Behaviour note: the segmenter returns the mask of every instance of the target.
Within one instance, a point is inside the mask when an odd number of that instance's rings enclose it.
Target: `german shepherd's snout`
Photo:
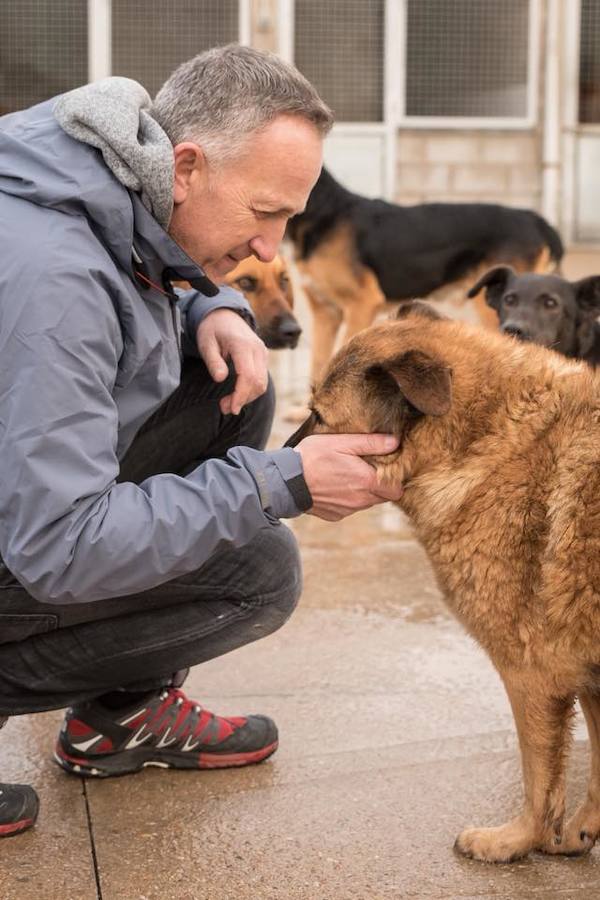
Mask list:
[[[499,828],[468,828],[457,837],[456,847],[464,856],[505,863],[536,849],[553,854],[577,855],[590,850],[600,833],[600,697],[597,674],[600,668],[600,557],[596,522],[600,521],[600,373],[534,344],[525,345],[500,334],[434,316],[413,305],[401,312],[403,318],[362,331],[340,350],[311,396],[311,415],[288,443],[292,446],[309,434],[321,432],[391,432],[401,437],[400,452],[373,460],[383,478],[404,483],[400,506],[408,515],[431,560],[448,606],[487,652],[504,683],[511,702],[520,743],[525,784],[525,804],[522,814]],[[593,760],[587,797],[569,820],[565,821],[565,770],[573,705],[578,696],[590,731]]]

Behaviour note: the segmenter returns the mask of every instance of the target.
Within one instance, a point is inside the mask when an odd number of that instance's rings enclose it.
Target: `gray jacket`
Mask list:
[[[89,601],[143,591],[201,566],[222,542],[243,546],[266,524],[301,512],[290,490],[302,472],[300,455],[289,448],[268,452],[235,447],[225,460],[209,460],[184,478],[169,474],[151,477],[140,485],[116,482],[120,461],[140,426],[178,386],[180,374],[179,317],[163,292],[142,288],[133,273],[137,264],[157,283],[168,268],[213,296],[191,290],[181,301],[183,340],[193,349],[195,330],[206,313],[221,306],[249,314],[244,298],[234,290],[217,290],[152,216],[138,195],[116,178],[98,149],[67,134],[53,116],[53,100],[35,107],[0,119],[0,514],[0,556],[17,579],[37,600],[61,603]]]

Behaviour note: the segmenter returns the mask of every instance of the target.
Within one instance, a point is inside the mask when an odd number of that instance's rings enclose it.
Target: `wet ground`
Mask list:
[[[521,795],[518,752],[508,701],[488,660],[445,611],[425,557],[402,514],[386,505],[332,525],[305,516],[293,523],[304,557],[305,587],[299,608],[288,624],[275,635],[193,670],[186,688],[218,712],[262,711],[277,719],[281,735],[280,751],[265,764],[244,770],[196,773],[149,769],[139,775],[104,781],[83,781],[63,773],[49,759],[61,712],[12,719],[0,736],[1,779],[34,783],[43,807],[35,830],[0,843],[0,900],[328,900],[386,900],[444,898],[455,900],[593,900],[600,897],[600,849],[581,859],[548,859],[538,854],[513,865],[491,866],[456,857],[451,846],[458,831],[467,824],[499,824],[518,811]],[[294,354],[280,354],[274,364],[283,410],[305,390],[306,345]],[[588,764],[586,732],[578,718],[569,781],[571,804],[584,793]],[[600,255],[570,257],[566,272],[572,277],[600,270]],[[272,440],[275,446],[293,429],[278,417]]]

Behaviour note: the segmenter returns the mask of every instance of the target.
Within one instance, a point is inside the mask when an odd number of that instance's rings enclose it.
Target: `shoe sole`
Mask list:
[[[32,827],[36,821],[36,817],[25,819],[18,822],[0,826],[0,838],[13,836],[21,833]]]
[[[144,767],[153,767],[183,769],[214,769],[245,766],[261,762],[270,756],[277,750],[278,740],[257,751],[237,754],[179,753],[175,751],[162,751],[158,755],[149,748],[132,749],[121,754],[107,755],[92,762],[83,758],[70,755],[58,744],[54,753],[54,759],[67,773],[86,777],[108,777],[129,774],[141,771]]]

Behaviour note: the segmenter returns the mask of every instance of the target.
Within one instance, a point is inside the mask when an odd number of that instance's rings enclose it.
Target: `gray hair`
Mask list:
[[[273,53],[235,44],[231,44],[209,50],[180,65],[159,90],[153,102],[152,114],[174,144],[189,140],[201,145],[209,161],[216,163],[233,159],[241,152],[249,134],[267,125],[279,115],[296,115],[312,123],[323,137],[327,134],[333,123],[333,114],[314,88],[298,70]]]

